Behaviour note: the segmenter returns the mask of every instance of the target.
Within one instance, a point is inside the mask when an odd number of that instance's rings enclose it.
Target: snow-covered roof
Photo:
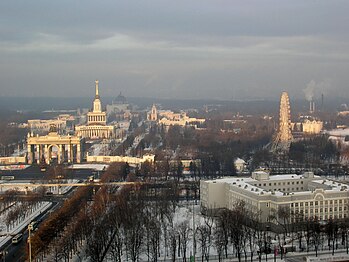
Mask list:
[[[243,159],[239,158],[236,158],[234,162],[236,164],[245,164],[246,163]]]

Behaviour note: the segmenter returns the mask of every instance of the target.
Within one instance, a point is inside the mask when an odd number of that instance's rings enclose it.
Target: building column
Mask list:
[[[73,163],[73,153],[72,146],[70,143],[68,146],[68,161],[69,163]]]
[[[44,146],[44,157],[46,164],[50,164],[50,158],[49,153],[48,146],[46,143]]]
[[[33,163],[33,157],[31,147],[32,149],[32,147],[29,143],[27,146],[27,153],[28,163],[31,164]]]
[[[61,164],[62,162],[62,146],[60,143],[59,148],[57,154],[58,154],[57,158],[58,156],[58,164]]]
[[[81,163],[81,144],[79,144],[81,143],[77,144],[77,156],[76,154],[77,163]]]
[[[40,146],[38,143],[36,146],[36,160],[37,164],[40,164]],[[33,161],[34,163],[34,160]]]

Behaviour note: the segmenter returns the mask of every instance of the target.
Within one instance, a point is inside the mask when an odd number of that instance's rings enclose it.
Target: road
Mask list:
[[[22,262],[26,260],[26,249],[27,247],[28,231],[26,227],[22,232],[23,233],[23,237],[22,241],[18,244],[14,245],[10,241],[4,245],[2,251],[6,251],[7,253],[6,257],[4,261],[9,262]],[[53,202],[53,203],[52,207],[45,212],[37,216],[34,220],[39,221],[38,226],[39,227],[41,222],[43,221],[47,218],[48,214],[52,212],[61,206],[62,202],[62,201],[58,202]]]
[[[46,179],[49,175],[47,171],[45,172],[41,172],[39,166],[34,165],[27,168],[23,170],[3,170],[0,172],[0,176],[14,176],[16,181],[17,180],[39,180]],[[85,179],[94,174],[96,170],[90,169],[69,169],[69,177],[67,178],[81,179]]]

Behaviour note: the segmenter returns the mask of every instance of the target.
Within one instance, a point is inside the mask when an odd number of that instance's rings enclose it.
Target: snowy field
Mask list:
[[[74,164],[67,167],[70,169],[92,169],[97,171],[101,171],[105,170],[110,166],[106,164]]]
[[[328,131],[326,131],[326,133],[332,136],[348,136],[349,134],[349,128],[345,128],[347,129],[336,129]]]

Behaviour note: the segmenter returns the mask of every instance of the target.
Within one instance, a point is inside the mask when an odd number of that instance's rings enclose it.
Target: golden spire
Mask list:
[[[95,84],[96,92],[95,90],[96,94],[95,92],[95,98],[98,99],[99,99],[99,92],[98,85],[99,81],[97,80],[95,80]]]

